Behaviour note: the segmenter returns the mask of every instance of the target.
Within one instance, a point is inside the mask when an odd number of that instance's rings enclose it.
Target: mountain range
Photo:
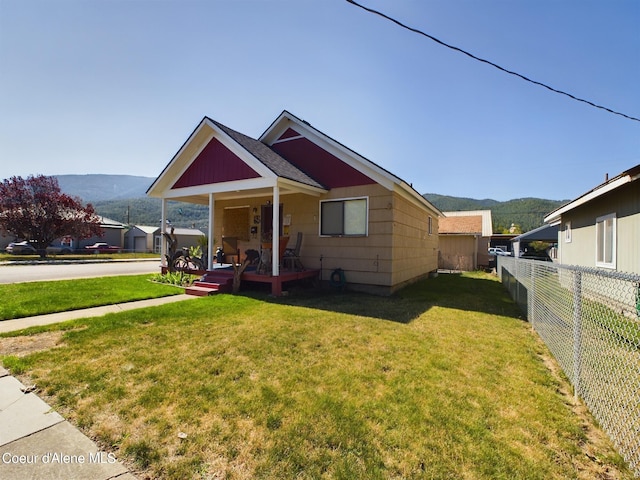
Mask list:
[[[92,203],[98,214],[126,224],[151,225],[159,225],[161,216],[160,199],[146,197],[146,191],[156,178],[150,177],[119,175],[87,174],[89,175],[56,175],[61,189],[64,193],[81,198],[84,203]],[[568,201],[563,201],[532,198],[525,198],[502,201],[490,199],[476,199],[449,196],[431,193],[425,193],[424,197],[441,211],[492,210],[493,232],[500,233],[514,224],[520,226],[523,233],[543,225],[543,217]],[[206,231],[208,219],[208,208],[204,206],[175,202],[168,202],[168,217],[176,227],[194,227]]]
[[[60,175],[56,176],[60,187],[63,192],[69,195],[80,197],[84,202],[88,202],[94,204],[98,201],[108,201],[144,197],[147,190],[156,178],[150,177],[123,175],[88,174],[86,175]]]

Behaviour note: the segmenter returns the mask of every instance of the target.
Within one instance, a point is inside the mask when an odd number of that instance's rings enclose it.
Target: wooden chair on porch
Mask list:
[[[266,242],[261,244],[260,261],[256,270],[257,273],[262,273],[271,274],[271,269],[272,256],[271,254],[273,246],[271,242]],[[279,239],[279,256],[281,263],[282,263],[289,239],[289,236],[280,236]]]
[[[297,242],[295,247],[286,249],[283,256],[281,257],[282,261],[283,268],[291,271],[295,270],[300,271],[305,269],[300,259],[300,252],[303,236],[303,232],[297,232]]]

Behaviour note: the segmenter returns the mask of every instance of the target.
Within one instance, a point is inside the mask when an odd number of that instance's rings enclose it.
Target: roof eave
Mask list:
[[[633,167],[635,168],[622,174],[602,184],[572,201],[564,205],[552,212],[544,218],[544,223],[550,223],[559,221],[562,215],[599,197],[614,190],[619,188],[624,185],[640,179],[640,173],[636,173],[637,167]]]

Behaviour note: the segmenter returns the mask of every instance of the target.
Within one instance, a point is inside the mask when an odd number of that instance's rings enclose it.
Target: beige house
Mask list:
[[[637,165],[616,176],[607,180],[590,191],[547,215],[545,222],[559,225],[558,240],[558,263],[601,268],[630,273],[640,274],[640,165]]]
[[[269,256],[270,276],[277,278],[285,273],[280,266],[284,243],[294,247],[300,232],[303,241],[299,249],[301,263],[305,269],[317,269],[322,281],[330,280],[335,269],[342,269],[347,288],[382,294],[389,294],[437,269],[438,221],[441,212],[404,181],[284,110],[258,140],[247,136],[205,117],[147,191],[148,195],[163,199],[162,217],[165,221],[167,200],[176,200],[209,206],[209,238],[216,238],[218,245],[209,244],[209,269],[213,268],[215,248],[223,243],[227,256],[239,252],[241,260],[247,250],[257,250]],[[280,282],[272,283],[274,294],[280,294]]]
[[[439,245],[438,268],[442,269],[460,271],[471,271],[489,266],[488,248],[492,233],[492,219],[490,210],[479,210],[477,211],[461,211],[443,212],[443,216],[439,217]]]

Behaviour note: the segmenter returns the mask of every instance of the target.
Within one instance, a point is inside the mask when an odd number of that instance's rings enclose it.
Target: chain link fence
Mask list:
[[[636,475],[640,478],[640,276],[611,271],[563,265],[502,256],[498,257],[497,270],[501,281],[524,312],[532,326],[546,344],[573,385],[575,394],[580,397]]]

